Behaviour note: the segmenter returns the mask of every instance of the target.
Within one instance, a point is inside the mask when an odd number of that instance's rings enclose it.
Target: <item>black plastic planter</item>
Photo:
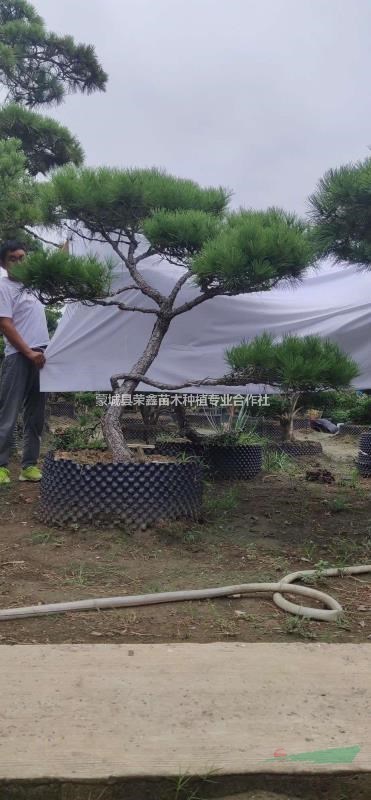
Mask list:
[[[359,474],[363,477],[367,478],[371,476],[371,456],[365,455],[363,453],[359,453],[357,462],[356,462]]]
[[[282,429],[279,423],[272,421],[266,420],[268,421],[261,421],[257,422],[256,427],[256,431],[259,435],[268,439],[279,440],[282,438]]]
[[[262,468],[263,450],[262,445],[209,445],[204,452],[204,458],[210,472],[211,477],[222,480],[248,480],[258,475]]]
[[[261,418],[257,417],[258,418],[252,418],[250,422],[250,428],[255,428],[258,433],[263,436],[272,439],[282,439],[283,433],[283,429],[279,422],[272,419]],[[294,420],[294,429],[299,430],[310,431],[311,427],[309,418],[299,418]]]
[[[76,418],[76,411],[74,403],[70,402],[62,402],[50,401],[47,408],[47,416],[60,417],[64,417],[74,419]]]
[[[361,452],[366,454],[370,456],[371,458],[371,432],[367,433],[363,433],[360,438],[359,447]]]
[[[371,426],[354,425],[346,423],[340,426],[339,431],[339,435],[361,436],[362,434],[367,433],[371,434]]]
[[[363,433],[360,438],[357,464],[358,470],[361,476],[366,478],[371,477],[371,432]]]
[[[311,427],[309,418],[298,418],[294,419],[294,429],[297,430],[303,430],[310,431]]]
[[[208,477],[223,480],[247,480],[256,476],[262,468],[263,449],[261,445],[225,445],[195,444],[188,442],[166,442],[156,444],[156,452],[163,455],[178,456],[184,453],[188,456],[201,461],[208,473]]]
[[[154,524],[158,522],[186,517],[197,520],[200,514],[202,501],[202,468],[198,462],[178,463],[155,462],[135,463],[101,463],[90,466],[77,463],[68,459],[55,459],[53,453],[48,453],[45,459],[40,489],[41,517],[46,524],[57,525],[79,523],[138,526]]]
[[[283,442],[274,444],[271,449],[281,452],[293,457],[314,456],[321,455],[323,452],[322,446],[319,442],[307,441],[302,442]]]
[[[161,455],[172,457],[176,457],[180,456],[184,453],[187,457],[202,457],[203,448],[200,446],[194,445],[190,442],[168,441],[161,442],[159,441],[155,443],[155,452]]]

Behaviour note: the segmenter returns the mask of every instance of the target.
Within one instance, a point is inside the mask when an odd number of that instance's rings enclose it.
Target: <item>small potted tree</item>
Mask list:
[[[116,308],[118,313],[151,314],[153,326],[146,346],[133,365],[123,365],[123,371],[110,379],[117,402],[110,405],[102,420],[102,428],[111,463],[84,466],[69,459],[56,459],[52,452],[46,460],[41,488],[42,507],[49,521],[112,519],[112,511],[122,521],[153,522],[157,519],[186,513],[194,515],[200,502],[199,467],[193,463],[162,463],[154,456],[143,463],[143,454],[136,454],[125,440],[119,394],[132,395],[139,384],[170,391],[191,385],[231,385],[233,377],[228,375],[197,381],[186,375],[182,387],[158,383],[148,375],[171,324],[179,316],[217,296],[268,290],[282,280],[297,281],[313,260],[313,247],[306,226],[296,217],[279,210],[229,212],[229,193],[223,189],[202,188],[192,181],[176,178],[157,170],[78,169],[67,167],[54,174],[50,182],[39,186],[45,224],[70,229],[93,244],[97,241],[110,245],[112,255],[120,264],[128,280],[118,287],[112,283],[112,264],[99,262],[93,255],[80,258],[61,252],[44,251],[30,256],[19,270],[19,278],[47,304],[66,301],[74,301]],[[176,269],[173,287],[168,295],[163,295],[145,272],[146,259],[156,257]],[[191,280],[199,289],[191,302],[182,302],[182,287]],[[134,288],[147,300],[146,304],[128,302],[126,293]],[[236,385],[249,382],[254,377],[251,368],[235,379]]]
[[[243,342],[227,351],[227,361],[232,369],[238,371],[249,366],[266,374],[266,381],[280,389],[282,403],[279,413],[279,419],[283,436],[283,443],[279,447],[289,454],[314,454],[321,451],[321,444],[313,442],[295,442],[294,429],[294,420],[299,411],[300,399],[305,392],[342,389],[349,386],[352,380],[358,376],[359,372],[357,364],[333,342],[316,336],[307,336],[300,338],[289,334],[277,342],[270,333],[265,333],[249,342]]]

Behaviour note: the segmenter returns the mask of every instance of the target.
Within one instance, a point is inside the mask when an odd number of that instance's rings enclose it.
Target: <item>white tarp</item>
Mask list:
[[[242,295],[234,298],[215,298],[176,318],[168,331],[159,355],[147,375],[163,383],[178,384],[185,380],[219,377],[227,371],[224,356],[225,349],[245,339],[250,339],[266,330],[278,336],[290,331],[299,335],[314,334],[333,339],[358,362],[362,375],[353,383],[356,388],[371,388],[371,350],[369,343],[371,328],[371,275],[354,267],[336,267],[326,264],[315,272],[310,272],[296,288],[281,286],[269,292]],[[41,373],[41,387],[43,391],[111,391],[110,377],[116,373],[130,370],[147,343],[155,317],[148,314],[121,311],[116,308],[92,307],[70,304],[46,353],[47,362]],[[174,268],[163,262],[142,269],[147,281],[167,295],[178,276]],[[152,302],[136,290],[130,290],[121,297],[129,305],[150,307]],[[177,304],[189,300],[198,293],[198,289],[188,283],[180,293]],[[118,288],[132,281],[121,269],[114,285]],[[99,251],[104,257],[112,253],[99,245]],[[137,389],[150,391],[150,387],[142,385]],[[206,391],[224,391],[223,386]],[[79,243],[77,252],[83,252]]]

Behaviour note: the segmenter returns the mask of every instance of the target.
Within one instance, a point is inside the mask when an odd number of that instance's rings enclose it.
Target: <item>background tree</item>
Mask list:
[[[20,144],[17,140],[0,141],[0,240],[19,237],[19,233],[27,226],[37,225],[41,220],[39,201],[36,185],[25,169],[26,159]]]
[[[281,342],[275,342],[271,334],[265,333],[249,342],[243,342],[227,351],[227,362],[233,371],[239,372],[249,368],[257,369],[264,377],[264,381],[279,388],[283,396],[284,405],[280,412],[280,418],[285,440],[294,441],[294,419],[299,410],[298,404],[303,393],[313,391],[321,391],[348,387],[351,382],[359,373],[358,365],[333,342],[314,336],[298,337],[290,335],[285,336]]]
[[[228,209],[229,193],[221,188],[202,188],[192,181],[176,178],[158,170],[76,169],[69,166],[55,173],[50,182],[40,187],[44,219],[49,225],[71,227],[86,239],[108,243],[130,277],[130,286],[119,294],[112,290],[110,265],[101,263],[92,258],[76,258],[60,252],[34,254],[18,268],[18,274],[24,283],[35,290],[44,302],[52,303],[75,299],[110,307],[115,304],[123,313],[134,312],[152,315],[154,322],[151,335],[143,352],[131,369],[111,378],[113,390],[132,395],[140,382],[162,389],[181,388],[152,382],[147,374],[157,355],[171,323],[180,315],[216,296],[268,290],[282,280],[298,280],[312,260],[312,246],[306,228],[300,220],[275,208],[265,212],[243,211],[230,213]],[[167,297],[149,283],[142,270],[147,258],[155,255],[181,268],[181,277],[174,277],[174,286]],[[116,459],[132,459],[132,454],[126,444],[120,425],[121,407],[110,406],[103,420],[104,435]],[[151,300],[151,308],[136,307],[126,302],[125,290],[134,287]],[[179,294],[187,280],[193,280],[199,287],[199,294],[191,301],[182,303]],[[214,378],[210,382],[228,384],[229,379]],[[183,386],[204,383],[188,378]]]
[[[0,141],[18,139],[21,143],[26,159],[25,166],[31,176],[45,175],[53,168],[64,165],[69,162],[79,165],[83,162],[84,154],[81,146],[77,140],[68,130],[52,118],[43,116],[13,103],[4,106],[0,111]]]
[[[93,46],[77,44],[71,36],[59,36],[47,30],[43,21],[31,4],[22,0],[0,0],[0,84],[5,90],[4,106],[0,111],[0,139],[16,138],[20,140],[27,158],[28,167],[31,174],[46,173],[50,168],[72,162],[79,165],[82,161],[83,153],[80,145],[67,129],[52,119],[35,114],[32,109],[60,104],[68,94],[77,91],[88,93],[105,90],[107,76],[98,62]]]
[[[314,235],[319,255],[333,257],[339,262],[345,261],[350,263],[364,265],[368,268],[371,264],[371,157],[357,164],[352,164],[328,171],[320,181],[316,191],[310,198],[310,213],[314,228]]]

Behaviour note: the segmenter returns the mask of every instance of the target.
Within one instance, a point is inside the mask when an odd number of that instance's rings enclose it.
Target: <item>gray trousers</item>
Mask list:
[[[39,369],[20,353],[15,353],[4,358],[0,382],[0,466],[7,466],[10,456],[13,434],[19,413],[23,410],[23,445],[22,468],[37,464],[40,452],[41,437],[44,425],[46,394],[40,392],[40,382]]]

